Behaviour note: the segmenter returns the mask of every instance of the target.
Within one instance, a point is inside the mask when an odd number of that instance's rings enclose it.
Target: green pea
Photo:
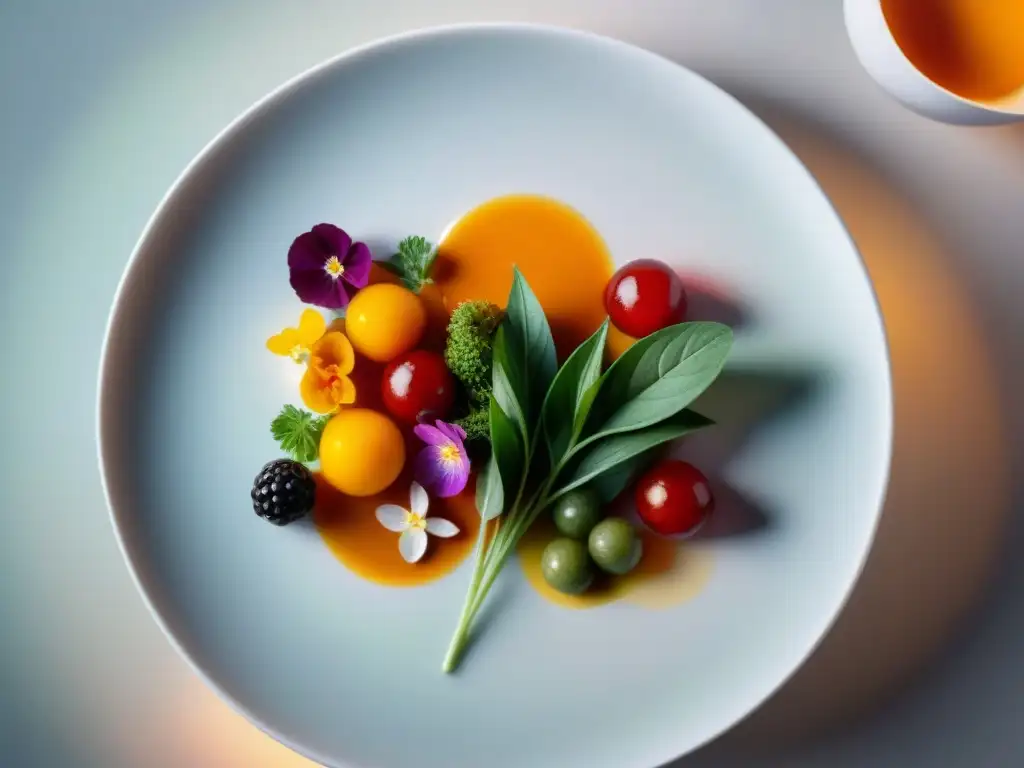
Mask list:
[[[577,489],[562,496],[557,502],[552,514],[555,526],[561,534],[570,538],[580,540],[585,540],[591,531],[604,516],[601,500],[595,491],[587,489]]]
[[[544,550],[541,557],[542,573],[547,583],[553,588],[565,594],[580,594],[590,586],[594,576],[594,571],[586,548],[581,542],[566,538],[558,538],[549,543]]]
[[[626,520],[619,518],[609,518],[597,524],[590,533],[588,541],[589,552],[595,563],[603,570],[611,574],[620,575],[630,572],[639,562],[642,555],[642,542],[634,529]]]

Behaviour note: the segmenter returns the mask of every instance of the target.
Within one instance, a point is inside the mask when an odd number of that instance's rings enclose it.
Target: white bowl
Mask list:
[[[881,87],[906,106],[922,115],[941,122],[969,125],[992,125],[1010,123],[1024,120],[1024,87],[1012,98],[1003,103],[984,103],[963,98],[939,85],[922,73],[906,56],[897,42],[884,15],[881,0],[845,0],[844,8],[847,31],[856,54],[862,65]]]
[[[891,436],[890,382],[885,338],[874,295],[854,246],[818,185],[780,140],[734,99],[692,72],[636,47],[584,33],[526,25],[442,28],[393,38],[341,55],[277,89],[232,124],[183,172],[143,232],[115,298],[102,360],[98,422],[102,475],[122,550],[152,611],[172,641],[212,687],[268,733],[323,764],[347,768],[651,768],[699,746],[756,708],[801,664],[833,622],[860,571],[873,536],[887,479]],[[265,352],[264,339],[296,319],[301,308],[288,285],[285,254],[292,238],[319,221],[331,221],[384,250],[410,232],[436,238],[464,210],[509,191],[555,196],[582,211],[601,232],[617,262],[657,255],[725,290],[740,317],[732,362],[702,406],[720,425],[686,445],[687,455],[710,472],[727,517],[726,495],[758,509],[768,524],[755,532],[694,542],[714,572],[690,602],[660,612],[624,602],[576,613],[543,601],[510,566],[492,594],[492,616],[454,677],[439,668],[468,584],[469,562],[450,577],[417,589],[389,589],[360,580],[337,562],[310,526],[274,527],[254,516],[247,493],[258,467],[279,453],[267,428],[282,403],[296,401],[295,367]]]

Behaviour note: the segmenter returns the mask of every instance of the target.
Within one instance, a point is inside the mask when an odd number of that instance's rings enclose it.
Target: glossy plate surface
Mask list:
[[[809,174],[769,130],[726,93],[685,69],[629,45],[581,33],[522,26],[474,26],[425,31],[358,49],[307,73],[266,98],[220,135],[182,175],[143,234],[115,301],[101,369],[99,444],[105,485],[122,548],[158,621],[199,672],[254,722],[301,753],[338,768],[478,768],[651,768],[695,748],[748,714],[791,674],[825,633],[855,580],[872,538],[885,488],[891,439],[890,383],[884,332],[863,266],[841,223]],[[468,583],[468,563],[449,578],[420,589],[390,590],[359,580],[338,564],[309,525],[278,529],[253,516],[247,494],[258,467],[278,454],[267,425],[282,403],[295,401],[298,373],[264,350],[265,337],[296,321],[300,306],[288,287],[284,256],[293,237],[321,220],[337,223],[383,253],[410,232],[436,239],[457,216],[486,199],[515,191],[547,194],[575,206],[598,228],[618,263],[642,257],[665,258],[709,288],[696,311],[735,323],[738,337],[727,375],[704,404],[722,426],[688,443],[684,451],[713,476],[728,529],[694,544],[714,555],[708,584],[689,602],[662,611],[621,603],[590,611],[569,611],[544,602],[512,566],[491,596],[496,611],[456,677],[438,671]]]

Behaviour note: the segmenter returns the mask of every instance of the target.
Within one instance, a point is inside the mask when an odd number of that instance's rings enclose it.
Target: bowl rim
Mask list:
[[[954,102],[956,106],[970,113],[991,118],[1003,123],[1014,123],[1024,120],[1024,86],[1011,96],[1007,103],[979,101],[962,96],[942,85],[926,74],[906,52],[896,37],[883,6],[883,0],[844,0],[844,27],[858,57],[861,58],[861,47],[864,43],[860,37],[862,33],[859,23],[863,17],[884,30],[885,36],[884,43],[903,63],[919,85],[932,89],[933,93]],[[861,61],[864,66],[883,89],[902,102],[900,97],[893,93],[891,86],[875,76],[866,63]]]
[[[117,546],[144,605],[173,648],[205,685],[235,712],[265,734],[306,759],[331,768],[377,768],[350,762],[339,763],[306,747],[264,722],[218,684],[212,674],[187,650],[165,620],[141,574],[137,554],[133,553],[123,531],[124,505],[118,511],[112,479],[118,471],[111,468],[111,420],[118,407],[110,396],[110,382],[119,375],[113,368],[112,337],[128,310],[126,303],[127,290],[138,274],[143,252],[180,191],[198,174],[219,148],[242,129],[307,82],[335,67],[409,42],[485,32],[498,32],[526,35],[546,35],[597,44],[662,62],[697,77],[759,124],[781,151],[789,156],[827,204],[859,265],[881,333],[884,388],[882,427],[884,452],[880,481],[865,545],[848,584],[824,624],[793,667],[771,686],[742,705],[734,717],[677,753],[662,755],[651,768],[695,752],[734,728],[772,698],[806,663],[829,634],[848,603],[873,548],[890,481],[893,444],[893,385],[889,336],[878,295],[860,251],[835,205],[802,160],[763,120],[731,93],[694,70],[644,47],[605,34],[554,24],[527,22],[466,22],[428,26],[377,38],[344,50],[298,73],[265,94],[226,125],[193,157],[166,191],[140,233],[117,284],[105,327],[99,358],[96,404],[96,448],[101,486]]]

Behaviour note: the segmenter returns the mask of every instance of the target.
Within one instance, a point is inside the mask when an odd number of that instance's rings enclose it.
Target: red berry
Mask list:
[[[635,338],[641,338],[661,329],[683,321],[687,307],[687,300],[683,284],[678,275],[663,263],[655,260],[644,259],[631,262],[620,268],[609,281],[605,293],[605,308],[613,324],[622,332]]]
[[[385,370],[382,379],[382,395],[385,406],[392,415],[405,422],[415,423],[421,419],[433,420],[445,418],[453,404],[455,393],[455,381],[440,354],[422,350],[416,350],[401,356],[390,363]]]
[[[706,477],[697,469],[690,464],[679,460],[663,460],[655,465],[639,479],[635,493],[635,502],[640,518],[651,530],[663,535],[692,534],[713,512],[714,502]]]

